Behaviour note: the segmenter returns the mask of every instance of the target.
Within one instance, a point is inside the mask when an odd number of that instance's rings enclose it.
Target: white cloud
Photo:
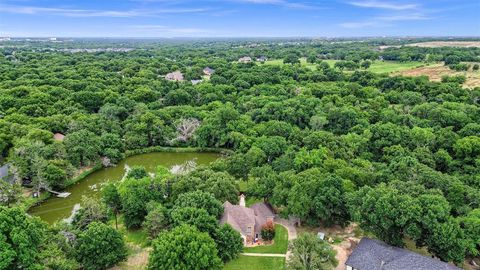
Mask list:
[[[416,9],[420,6],[417,4],[403,4],[388,2],[372,0],[370,1],[357,1],[349,2],[349,4],[354,6],[366,8],[376,8],[380,9],[397,10],[409,10]]]
[[[397,15],[387,16],[383,16],[373,17],[367,21],[349,22],[345,22],[338,25],[344,28],[358,28],[375,27],[379,27],[390,26],[390,23],[402,21],[409,21],[426,20],[430,20],[431,18],[419,13],[414,14]]]
[[[208,11],[206,9],[201,8],[191,9],[149,9],[113,10],[98,10],[80,9],[58,8],[30,6],[7,5],[0,5],[0,12],[19,14],[46,14],[71,17],[128,17],[151,16],[162,14],[187,13],[195,13]]]
[[[339,24],[341,27],[348,28],[363,28],[368,27],[375,26],[378,24],[370,20],[370,22],[347,22]]]
[[[256,4],[273,5],[296,9],[320,9],[320,7],[300,2],[296,2],[284,0],[232,0],[230,1],[237,2]]]
[[[207,29],[193,28],[180,28],[162,25],[133,25],[128,27],[131,29],[136,30],[140,32],[143,32],[151,34],[170,34],[168,35],[177,34],[183,35],[186,34],[194,34],[211,33],[212,31]]]

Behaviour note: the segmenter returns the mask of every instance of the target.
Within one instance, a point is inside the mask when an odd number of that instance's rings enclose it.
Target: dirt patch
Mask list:
[[[140,246],[134,245],[129,245],[131,252],[126,261],[121,263],[120,264],[109,269],[110,270],[128,270],[126,269],[141,270],[146,269],[148,262],[149,253],[151,249],[152,248],[141,248]]]
[[[480,41],[432,41],[430,42],[422,42],[418,43],[408,44],[406,46],[426,47],[430,48],[443,47],[460,47],[465,48],[476,47],[480,47]]]

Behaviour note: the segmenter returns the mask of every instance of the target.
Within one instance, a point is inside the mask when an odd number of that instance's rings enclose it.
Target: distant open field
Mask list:
[[[424,63],[418,62],[405,62],[383,61],[374,61],[368,70],[375,73],[388,73],[397,72],[410,69],[419,67],[424,65]],[[315,64],[308,63],[304,57],[300,59],[302,66],[315,70],[317,69],[317,65]],[[275,59],[273,60],[269,60],[265,62],[265,65],[283,65],[283,59]],[[326,59],[321,61],[328,63],[332,68],[335,63],[339,61],[339,60]]]
[[[466,77],[466,81],[463,86],[469,88],[480,87],[480,71],[471,71],[473,70],[465,71],[455,71],[450,69],[446,66],[442,65],[430,65],[403,71],[394,73],[393,75],[414,76],[428,76],[430,80],[435,81],[441,81],[442,76],[453,76],[462,75]]]
[[[428,47],[430,48],[441,47],[462,47],[466,48],[471,47],[480,47],[480,41],[432,41],[430,42],[423,42],[417,43],[409,44],[405,45],[407,46]]]

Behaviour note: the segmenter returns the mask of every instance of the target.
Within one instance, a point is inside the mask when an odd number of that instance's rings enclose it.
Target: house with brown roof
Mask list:
[[[176,71],[174,72],[168,73],[165,77],[166,80],[173,81],[183,81],[184,79],[183,75],[180,71]]]
[[[223,204],[224,208],[224,213],[220,220],[220,225],[229,224],[234,229],[240,233],[244,241],[244,245],[250,244],[256,239],[261,239],[261,232],[262,226],[269,222],[273,222],[275,217],[273,210],[265,203],[256,203],[249,207],[245,207],[245,198],[243,194],[240,197],[240,202],[238,205],[234,205],[227,201]]]
[[[53,137],[54,140],[57,141],[63,141],[65,137],[66,136],[60,133],[55,133]]]

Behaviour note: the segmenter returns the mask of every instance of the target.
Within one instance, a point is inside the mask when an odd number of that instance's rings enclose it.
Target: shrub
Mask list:
[[[267,221],[267,223],[266,223],[262,226],[261,233],[263,240],[268,241],[270,241],[274,239],[275,235],[275,229],[274,225],[272,221]]]

